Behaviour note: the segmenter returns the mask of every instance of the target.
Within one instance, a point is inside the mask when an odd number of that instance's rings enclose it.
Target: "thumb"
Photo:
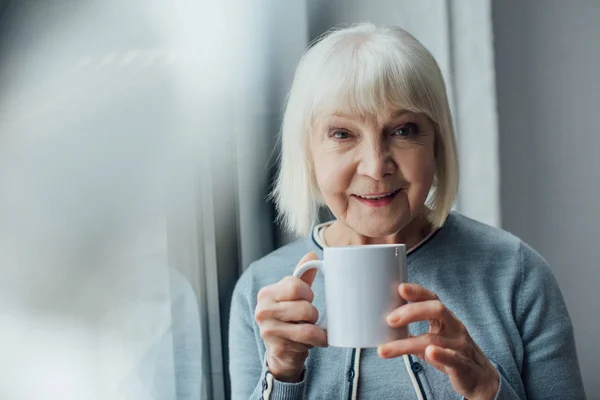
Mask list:
[[[310,286],[311,286],[315,278],[317,271],[318,270],[313,268],[305,272],[300,278],[300,279],[306,283]],[[298,263],[296,267],[296,269],[301,265],[309,261],[316,260],[318,260],[318,256],[313,252],[311,252],[302,257],[302,258]]]

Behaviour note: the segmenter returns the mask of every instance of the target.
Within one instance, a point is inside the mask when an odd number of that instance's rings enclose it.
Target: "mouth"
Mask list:
[[[383,207],[388,205],[394,200],[396,196],[402,189],[398,189],[390,192],[374,194],[356,195],[351,195],[359,201],[364,204],[371,207]]]

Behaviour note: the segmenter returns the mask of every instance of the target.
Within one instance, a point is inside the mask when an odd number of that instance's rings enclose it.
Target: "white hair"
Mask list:
[[[310,133],[317,118],[336,113],[344,113],[363,116],[376,115],[381,111],[391,107],[425,115],[431,120],[435,128],[435,176],[431,192],[426,204],[429,209],[428,218],[433,225],[440,227],[448,216],[456,196],[458,185],[458,161],[452,120],[443,77],[436,61],[427,49],[415,38],[407,32],[397,27],[379,27],[370,23],[361,23],[345,28],[331,30],[316,41],[303,56],[296,70],[294,80],[288,96],[281,131],[281,149],[279,170],[272,195],[275,200],[280,219],[288,232],[303,236],[308,235],[317,219],[319,207],[325,205],[316,182],[310,150]]]

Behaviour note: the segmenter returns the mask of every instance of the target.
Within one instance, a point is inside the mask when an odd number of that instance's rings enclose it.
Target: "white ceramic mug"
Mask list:
[[[376,347],[390,341],[408,337],[408,327],[390,328],[386,321],[387,314],[406,302],[398,295],[398,287],[400,283],[406,282],[407,276],[405,244],[395,245],[371,245],[336,247],[325,247],[323,260],[308,261],[297,268],[294,272],[294,277],[301,277],[306,271],[315,268],[324,274],[328,344],[335,347],[367,348]]]

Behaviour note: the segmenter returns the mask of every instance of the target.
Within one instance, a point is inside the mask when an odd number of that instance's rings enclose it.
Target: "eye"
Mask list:
[[[332,131],[331,131],[329,135],[330,137],[335,139],[340,140],[348,139],[350,136],[349,132],[348,132],[344,130],[337,129]]]
[[[419,132],[419,127],[414,123],[407,123],[402,126],[394,130],[392,134],[395,136],[405,137],[414,136],[418,134]]]

